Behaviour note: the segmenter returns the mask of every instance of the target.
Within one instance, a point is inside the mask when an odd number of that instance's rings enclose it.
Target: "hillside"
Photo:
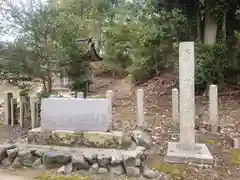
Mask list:
[[[212,169],[204,169],[204,167],[178,166],[164,165],[164,158],[166,151],[167,140],[177,140],[178,138],[177,130],[171,128],[171,89],[175,87],[177,76],[170,73],[166,73],[154,78],[141,85],[137,86],[132,85],[127,79],[118,79],[97,77],[94,81],[90,88],[91,94],[96,95],[103,95],[108,90],[114,90],[113,121],[113,129],[119,129],[126,128],[131,129],[135,127],[136,123],[136,90],[140,88],[144,89],[144,98],[145,120],[148,126],[154,145],[149,152],[151,154],[148,159],[148,162],[152,168],[157,166],[161,172],[169,171],[167,168],[179,171],[176,175],[176,177],[186,177],[182,173],[182,171],[186,172],[187,176],[192,178],[203,177],[210,180],[209,172],[213,176],[218,176],[220,180],[222,176],[228,179],[234,179],[235,177],[239,177],[238,164],[231,163],[233,150],[231,150],[232,144],[231,138],[240,135],[240,109],[239,98],[227,96],[219,97],[219,108],[221,130],[219,134],[215,134],[207,133],[207,129],[208,113],[207,115],[208,103],[206,97],[196,97],[196,106],[197,112],[196,116],[197,140],[201,142],[207,143],[211,151],[215,157],[218,164]],[[26,135],[26,131],[22,130],[18,127],[13,128],[2,126],[0,130],[0,141],[4,142],[25,141]]]

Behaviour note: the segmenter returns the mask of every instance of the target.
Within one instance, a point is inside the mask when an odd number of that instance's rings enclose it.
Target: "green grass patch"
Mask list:
[[[212,145],[217,143],[217,141],[215,140],[205,140],[204,143],[207,144]]]
[[[236,164],[239,165],[240,163],[240,149],[235,149],[231,150],[231,162],[232,164]]]
[[[4,120],[0,120],[0,127],[3,127],[4,125]]]
[[[191,170],[187,168],[187,166],[183,164],[164,164],[158,163],[160,164],[155,164],[150,167],[153,168],[158,171],[161,172],[168,174],[170,178],[170,180],[189,180],[193,178],[191,174]],[[196,179],[198,180],[204,180],[204,177],[201,176]]]
[[[172,179],[184,180],[190,175],[188,175],[189,173],[187,168],[183,165],[177,165],[163,164],[159,163],[161,164],[155,164],[150,167],[153,168],[160,172],[167,173],[170,177]]]
[[[102,94],[98,95],[94,95],[87,97],[90,98],[101,98],[99,99],[103,98],[106,98],[106,95]]]

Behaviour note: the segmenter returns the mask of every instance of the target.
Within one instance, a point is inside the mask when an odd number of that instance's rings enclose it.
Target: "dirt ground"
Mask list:
[[[146,124],[150,130],[154,145],[150,151],[150,155],[148,159],[149,165],[163,173],[167,173],[172,179],[189,180],[194,179],[203,180],[235,180],[240,179],[240,150],[231,148],[233,143],[230,137],[237,137],[240,133],[240,102],[235,95],[233,98],[228,95],[219,98],[220,131],[216,134],[209,133],[207,124],[208,120],[208,102],[207,98],[200,97],[196,97],[196,138],[198,142],[206,143],[214,158],[215,162],[213,166],[211,167],[203,165],[179,165],[165,164],[164,159],[166,152],[168,141],[178,141],[178,130],[171,127],[171,89],[175,87],[176,77],[171,74],[164,74],[159,77],[157,77],[137,87],[131,85],[127,79],[96,78],[94,83],[90,89],[92,94],[104,94],[106,90],[114,90],[113,129],[132,128],[136,125],[136,92],[137,88],[143,88],[145,97],[144,102]],[[12,128],[1,126],[0,129],[0,141],[19,141],[21,137],[26,138],[26,132],[18,128]]]

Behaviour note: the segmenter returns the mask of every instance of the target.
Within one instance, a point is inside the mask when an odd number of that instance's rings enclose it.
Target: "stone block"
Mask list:
[[[176,142],[169,142],[168,145],[168,149],[166,159],[167,162],[174,163],[186,163],[186,164],[190,162],[192,163],[209,164],[213,164],[213,158],[208,148],[205,144],[198,144],[197,142],[193,148],[189,149],[188,148],[186,149],[183,148],[180,143]]]
[[[69,146],[81,146],[83,141],[83,133],[76,133],[72,131],[54,131],[50,134],[49,138],[44,140],[47,144],[52,145]]]
[[[39,144],[48,145],[70,146],[78,147],[85,146],[83,147],[102,148],[110,148],[125,149],[131,146],[132,142],[131,136],[127,133],[127,135],[120,131],[106,132],[85,132],[83,133],[79,132],[79,133],[72,131],[55,131],[49,132],[49,134],[44,133],[46,136],[43,137],[43,133],[41,133],[41,128],[37,128],[30,130],[28,133],[28,144],[34,144],[41,145]],[[128,140],[127,147],[126,146],[126,139]]]
[[[53,131],[58,130],[67,130],[79,132],[97,131],[103,132],[108,130],[110,125],[109,114],[109,100],[105,99],[92,99],[70,98],[46,98],[41,101],[41,125],[42,129],[47,130]]]
[[[28,144],[35,144],[37,145],[44,144],[43,139],[41,133],[41,128],[33,128],[35,129],[31,129],[28,133]]]
[[[115,148],[119,147],[120,143],[121,136],[114,136],[114,134],[113,133],[97,132],[85,132],[84,134],[84,138],[83,145],[88,146],[86,147],[101,148]]]

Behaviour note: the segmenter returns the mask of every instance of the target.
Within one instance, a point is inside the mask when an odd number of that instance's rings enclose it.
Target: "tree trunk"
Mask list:
[[[216,20],[212,17],[210,13],[206,12],[205,15],[205,21],[204,38],[204,44],[209,45],[211,45],[215,43],[216,42],[217,34],[217,26],[218,28]]]
[[[47,91],[48,89],[48,93],[51,93],[52,91],[52,77],[50,72],[47,77],[48,87]]]
[[[197,12],[197,39],[200,40],[201,40],[201,16],[199,12]]]
[[[94,44],[95,44],[95,48],[98,55],[100,55],[101,43],[101,27],[102,29],[101,23],[102,25],[101,20],[96,20],[95,24],[93,25],[95,26],[93,30],[93,36],[97,37],[96,38],[96,40]]]
[[[44,93],[48,91],[47,90],[46,82],[45,78],[42,78],[43,88]]]
[[[223,39],[225,42],[226,38],[226,12],[224,12],[222,26]]]

